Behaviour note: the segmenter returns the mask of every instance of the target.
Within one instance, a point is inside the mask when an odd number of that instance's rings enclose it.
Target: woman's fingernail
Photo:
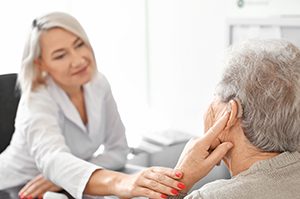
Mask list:
[[[172,194],[177,195],[178,195],[179,192],[177,191],[179,190],[173,189],[171,191]]]
[[[167,197],[167,195],[163,194],[161,194],[161,198],[162,198],[166,199]]]
[[[22,194],[19,194],[20,199],[25,199],[26,197],[24,193],[20,193]]]
[[[186,186],[182,183],[180,181],[177,185],[177,187],[181,189],[185,189]]]
[[[181,177],[182,176],[181,172],[177,171],[176,172],[175,174],[177,177]]]

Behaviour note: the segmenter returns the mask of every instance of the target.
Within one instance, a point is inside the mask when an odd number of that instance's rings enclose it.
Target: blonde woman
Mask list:
[[[115,195],[121,198],[131,198],[137,196],[152,198],[180,197],[180,192],[189,188],[181,180],[185,175],[182,171],[190,172],[184,166],[195,159],[201,157],[201,165],[198,165],[195,177],[204,176],[220,161],[232,146],[229,142],[222,143],[213,150],[211,146],[216,137],[223,132],[229,114],[225,114],[207,133],[205,137],[200,139],[201,150],[192,150],[196,152],[182,158],[183,162],[181,170],[159,167],[148,168],[136,174],[130,175],[114,171],[124,167],[128,150],[125,134],[125,130],[119,115],[108,81],[97,69],[93,50],[84,31],[78,21],[68,14],[55,12],[48,14],[33,21],[31,32],[25,47],[21,71],[18,76],[22,94],[17,113],[15,125],[15,132],[9,146],[0,156],[0,190],[26,183],[20,192],[20,198],[29,198],[42,197],[46,191],[57,191],[63,189],[70,193],[74,198],[82,198],[84,194],[99,196]],[[106,148],[102,154],[94,155],[101,144]]]
[[[56,191],[64,189],[76,198],[82,198],[83,194],[104,196],[109,195],[114,195],[124,198],[130,198],[136,196],[145,196],[151,198],[165,198],[169,195],[175,195],[185,186],[177,180],[182,176],[181,172],[166,168],[153,167],[133,175],[129,175],[114,171],[120,169],[125,165],[128,149],[125,133],[125,129],[122,122],[107,79],[97,69],[94,53],[91,45],[82,27],[75,18],[65,13],[54,12],[33,20],[30,34],[25,47],[21,70],[18,76],[18,81],[22,91],[22,95],[19,105],[15,122],[15,132],[9,146],[0,156],[0,189],[3,189],[27,183],[20,192],[20,198],[29,198],[42,197],[46,191]],[[94,155],[101,144],[106,148],[102,154]]]

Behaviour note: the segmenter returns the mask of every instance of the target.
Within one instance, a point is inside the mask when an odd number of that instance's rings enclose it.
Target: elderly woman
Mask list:
[[[216,92],[216,98],[209,108],[205,116],[205,128],[209,128],[223,113],[227,109],[231,110],[229,118],[224,126],[224,130],[218,136],[211,149],[224,142],[231,142],[234,146],[223,159],[233,177],[228,180],[218,180],[208,184],[192,193],[185,198],[220,199],[261,198],[265,199],[284,198],[299,198],[300,176],[300,132],[299,128],[300,124],[300,50],[289,42],[281,40],[251,40],[232,48],[229,52],[228,59],[225,72]],[[203,171],[198,172],[202,157],[198,157],[197,153],[203,148],[203,144],[199,138],[186,147],[176,169],[181,169],[184,173],[183,181],[187,187],[181,196],[191,188],[194,183],[202,177]]]

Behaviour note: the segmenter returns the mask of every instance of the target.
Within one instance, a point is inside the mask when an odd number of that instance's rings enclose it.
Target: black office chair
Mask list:
[[[9,145],[10,141],[15,129],[14,126],[15,122],[15,118],[18,105],[20,98],[20,90],[16,88],[16,84],[17,74],[13,73],[11,74],[6,74],[0,75],[0,153]]]

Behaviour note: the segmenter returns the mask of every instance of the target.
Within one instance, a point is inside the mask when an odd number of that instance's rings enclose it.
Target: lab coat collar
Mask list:
[[[83,130],[81,131],[88,133],[87,130],[87,129],[82,120],[79,113],[74,105],[69,98],[64,90],[57,85],[51,77],[48,77],[47,80],[47,88],[50,94],[58,105],[62,111],[65,116],[72,122],[80,128]]]

